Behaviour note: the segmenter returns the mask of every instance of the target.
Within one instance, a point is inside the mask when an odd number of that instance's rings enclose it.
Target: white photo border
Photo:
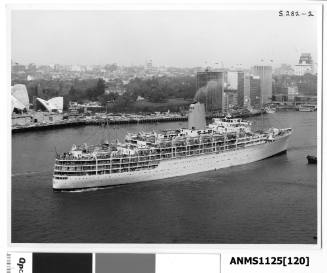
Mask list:
[[[281,250],[285,251],[298,250],[309,251],[321,249],[323,236],[322,229],[323,224],[322,221],[323,206],[322,208],[323,194],[322,180],[323,174],[323,170],[322,166],[323,160],[322,156],[324,147],[322,138],[324,129],[323,122],[323,104],[324,98],[322,90],[323,84],[323,64],[322,60],[323,56],[323,4],[322,2],[301,2],[299,3],[261,4],[254,3],[245,5],[239,4],[213,4],[205,5],[199,4],[183,5],[129,5],[115,4],[105,5],[101,4],[91,5],[87,4],[77,5],[48,5],[36,4],[30,5],[20,4],[7,6],[7,73],[6,90],[10,90],[10,79],[11,39],[11,19],[10,15],[13,10],[104,10],[112,11],[125,10],[196,10],[225,10],[237,8],[239,10],[257,10],[274,9],[283,7],[284,9],[297,7],[300,8],[314,8],[317,12],[317,34],[318,58],[317,62],[318,80],[317,100],[318,98],[317,123],[317,155],[318,159],[317,174],[317,244],[256,244],[252,245],[248,244],[106,244],[93,244],[75,243],[71,244],[47,243],[11,243],[11,128],[10,120],[11,120],[9,108],[10,100],[9,92],[6,92],[7,111],[6,115],[7,137],[7,158],[6,156],[7,172],[6,190],[7,196],[7,213],[8,217],[7,228],[7,243],[8,251],[59,252],[93,252],[146,253],[213,253],[235,250],[241,251],[248,250],[252,251],[259,250]]]

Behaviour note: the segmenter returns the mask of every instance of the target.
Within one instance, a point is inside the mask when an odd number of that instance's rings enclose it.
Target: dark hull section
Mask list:
[[[318,157],[309,155],[307,156],[308,164],[317,164],[317,158]]]

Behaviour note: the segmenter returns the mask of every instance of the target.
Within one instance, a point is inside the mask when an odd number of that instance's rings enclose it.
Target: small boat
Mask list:
[[[308,164],[317,164],[317,157],[316,156],[308,155],[306,156],[308,157],[306,157],[308,161]]]
[[[272,114],[276,112],[276,109],[268,107],[267,107],[264,109],[265,113],[270,114]]]
[[[315,105],[303,104],[305,105],[301,105],[298,107],[298,111],[303,112],[312,112],[317,110],[317,107]]]

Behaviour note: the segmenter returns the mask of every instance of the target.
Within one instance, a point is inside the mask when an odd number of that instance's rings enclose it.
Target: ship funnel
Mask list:
[[[197,103],[193,103],[189,106],[188,121],[188,129],[205,129],[206,125],[205,112],[205,105],[199,102],[195,102]]]

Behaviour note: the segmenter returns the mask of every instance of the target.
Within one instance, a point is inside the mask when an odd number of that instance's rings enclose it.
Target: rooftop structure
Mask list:
[[[305,74],[310,73],[308,74],[313,74],[313,61],[310,53],[302,53],[299,60],[298,64],[295,65],[295,74],[299,76],[303,76]]]
[[[57,112],[62,113],[63,109],[63,97],[56,97],[47,101],[43,99],[39,98],[36,99],[36,100],[41,106],[45,111],[52,112]]]

